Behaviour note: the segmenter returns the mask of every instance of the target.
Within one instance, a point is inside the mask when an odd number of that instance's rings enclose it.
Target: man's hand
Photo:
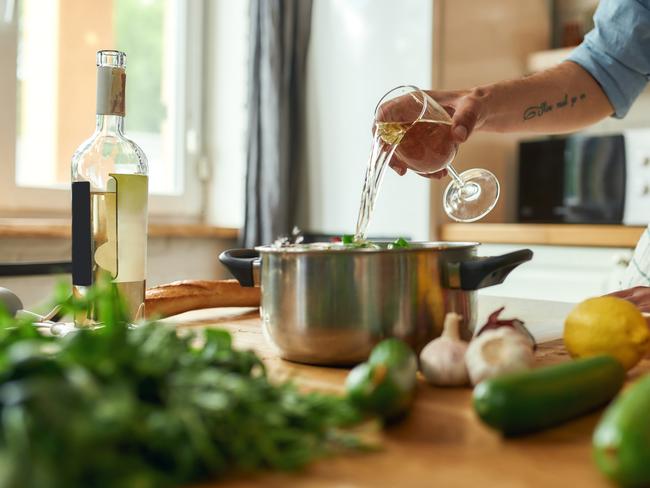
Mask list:
[[[441,91],[428,91],[429,95],[437,101],[452,117],[452,134],[455,142],[460,143],[465,142],[475,129],[479,128],[484,124],[486,117],[487,91],[479,87],[471,90]]]
[[[452,142],[458,144],[466,141],[470,134],[482,122],[485,109],[483,105],[485,94],[483,90],[478,88],[473,90],[439,91],[427,91],[427,93],[443,107],[452,118]],[[397,114],[401,115],[408,114],[412,115],[417,107],[413,107],[413,98],[406,95],[390,101],[380,107],[378,114],[378,120],[400,120]],[[389,166],[401,176],[405,174],[409,168],[408,164],[400,158],[399,153],[394,153]],[[441,179],[447,175],[447,169],[426,175],[427,178]]]
[[[632,303],[642,312],[646,315],[646,319],[650,321],[650,297],[650,287],[640,286],[619,291],[609,294],[611,296],[622,298]]]

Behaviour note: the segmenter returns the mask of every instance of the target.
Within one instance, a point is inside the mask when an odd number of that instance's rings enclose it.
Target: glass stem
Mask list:
[[[454,184],[460,189],[464,186],[464,181],[451,165],[448,165],[447,168],[448,172],[451,177]]]

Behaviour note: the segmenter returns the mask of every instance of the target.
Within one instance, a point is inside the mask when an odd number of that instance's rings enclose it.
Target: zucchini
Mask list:
[[[390,369],[395,379],[403,390],[411,390],[415,387],[418,365],[417,358],[412,349],[404,341],[394,338],[390,338],[382,341],[375,346],[371,352],[368,359],[368,363],[372,365],[385,365]]]
[[[394,419],[400,417],[408,410],[414,399],[414,388],[405,389],[396,381],[394,372],[384,365],[373,365],[369,363],[362,363],[354,368],[347,377],[346,384],[346,389],[349,401],[361,411],[371,414],[375,414],[385,419]]]
[[[593,453],[595,461],[600,471],[622,486],[650,486],[650,375],[646,375],[624,392],[606,411],[594,432],[593,439]]]
[[[623,385],[625,378],[625,370],[619,362],[611,356],[601,355],[502,376],[484,381],[474,388],[473,399],[474,409],[482,421],[507,436],[516,436],[530,433],[554,426],[592,411],[605,404],[613,398]]]
[[[349,400],[358,408],[365,412],[378,415],[386,419],[396,419],[407,412],[414,399],[417,379],[417,358],[408,345],[397,339],[387,339],[375,346],[372,351],[367,362],[359,364],[349,374],[346,380],[346,389]]]

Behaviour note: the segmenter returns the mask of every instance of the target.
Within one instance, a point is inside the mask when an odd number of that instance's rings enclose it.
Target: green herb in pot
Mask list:
[[[343,235],[341,238],[341,242],[346,248],[357,249],[363,249],[368,248],[375,249],[381,247],[376,244],[368,240],[364,239],[356,239],[354,235]]]
[[[355,243],[355,239],[354,235],[348,234],[346,234],[341,237],[341,242],[346,245]]]
[[[345,234],[341,236],[341,243],[347,247],[358,248],[378,248],[378,245],[370,241],[365,239],[361,239],[357,240],[354,235],[349,234]],[[389,249],[403,249],[410,248],[410,244],[404,238],[400,237],[387,245],[386,248]]]
[[[410,244],[405,239],[400,237],[388,245],[389,250],[390,249],[405,249],[410,248]]]

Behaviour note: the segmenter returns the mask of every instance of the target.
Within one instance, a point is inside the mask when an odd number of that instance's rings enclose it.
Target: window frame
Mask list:
[[[203,91],[203,66],[202,59],[205,47],[203,33],[205,0],[174,0],[171,4],[175,7],[173,14],[181,23],[176,41],[179,53],[175,70],[181,74],[176,85],[176,116],[173,121],[176,141],[174,158],[183,162],[179,172],[182,178],[180,194],[149,194],[149,216],[156,218],[170,217],[195,220],[200,216],[203,206],[202,189],[205,177],[204,172],[197,170],[202,158],[201,153],[203,132],[201,95]],[[0,111],[0,215],[17,216],[62,217],[70,215],[70,187],[65,185],[60,188],[17,186],[16,181],[16,117],[17,85],[16,81],[18,30],[16,15],[9,23],[0,22],[0,71],[0,107],[7,107]],[[89,123],[88,136],[94,127]],[[128,137],[128,115],[125,122]],[[149,166],[155,165],[156,161],[149,161]]]

